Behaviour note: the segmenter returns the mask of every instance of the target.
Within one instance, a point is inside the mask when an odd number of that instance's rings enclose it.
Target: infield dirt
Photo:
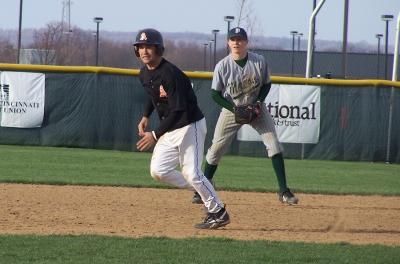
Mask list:
[[[355,244],[371,244],[400,245],[400,197],[372,196],[349,196],[297,194],[300,200],[299,205],[291,206],[281,204],[274,193],[235,192],[219,191],[219,195],[226,204],[231,217],[231,224],[219,230],[200,230],[193,228],[194,224],[202,221],[204,214],[202,206],[191,203],[192,192],[186,190],[87,186],[59,186],[16,184],[0,184],[0,234],[33,234],[48,235],[52,234],[73,235],[87,234],[110,235],[127,237],[164,236],[174,238],[199,237],[226,237],[236,239],[247,240],[299,241],[306,242],[329,243],[345,242]]]

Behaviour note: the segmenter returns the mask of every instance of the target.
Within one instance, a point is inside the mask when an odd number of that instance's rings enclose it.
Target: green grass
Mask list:
[[[0,263],[188,263],[357,263],[398,263],[400,258],[400,247],[391,247],[379,245],[358,246],[346,244],[322,244],[256,241],[239,241],[215,238],[197,239],[143,238],[139,239],[98,236],[58,236],[0,235]],[[168,186],[154,181],[149,174],[149,162],[151,157],[150,153],[140,153],[100,150],[0,145],[0,182],[59,184],[102,185],[168,188]],[[342,162],[307,160],[285,160],[289,185],[298,192],[330,194],[365,194],[400,195],[400,182],[398,178],[399,165],[393,164],[354,162]],[[256,191],[276,191],[277,184],[270,160],[263,158],[225,156],[217,172],[216,179],[217,189]]]
[[[360,246],[345,244],[323,244],[253,241],[237,241],[230,239],[220,239],[216,238],[200,239],[139,238],[139,239],[97,236],[0,236],[0,263],[50,263],[54,264],[61,263],[166,263],[217,263],[221,264],[226,263],[316,263],[397,263],[400,258],[400,252],[399,247],[393,247],[377,245]]]
[[[170,188],[166,185],[155,181],[149,176],[150,153],[126,152],[107,150],[21,146],[0,145],[0,182],[29,183],[64,184],[128,186],[145,187]],[[292,160],[285,160],[289,187],[297,192],[329,194],[400,195],[400,182],[398,178],[400,168],[399,164],[372,163],[362,162],[346,162],[311,160]],[[225,156],[218,169],[215,177],[216,185],[219,190],[235,190],[269,192],[275,192],[277,188],[277,183],[270,159],[264,158]]]
[[[1,167],[0,178],[1,182],[33,183],[62,184],[101,185],[115,185],[144,186],[154,187],[163,185],[153,181],[148,173],[149,169],[149,162],[151,157],[149,153],[142,154],[136,153],[105,150],[70,148],[36,147],[0,145],[0,169]]]

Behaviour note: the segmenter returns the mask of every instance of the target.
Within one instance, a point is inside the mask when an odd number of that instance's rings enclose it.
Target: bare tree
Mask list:
[[[57,60],[57,64],[64,65],[95,65],[95,36],[93,36],[91,31],[81,29],[75,26],[70,34],[63,34],[62,48],[58,52]]]
[[[38,53],[40,61],[40,64],[56,64],[56,57],[57,51],[61,49],[61,45],[63,30],[61,24],[57,22],[51,22],[53,23],[48,23],[44,29],[34,31],[33,39],[32,48],[36,49],[40,52]]]
[[[242,22],[247,19],[247,6],[246,4],[248,3],[247,0],[237,0],[237,5],[239,10],[238,12],[237,21],[237,25],[238,27],[242,26]]]
[[[189,42],[181,41],[176,42],[165,39],[166,48],[165,57],[172,62],[177,65],[184,70],[200,70],[204,67],[202,65],[203,59],[203,46],[197,45],[199,44]]]
[[[127,42],[121,42],[106,40],[102,41],[102,61],[101,59],[102,64],[110,67],[129,68],[140,68],[140,61],[136,58],[132,44]]]
[[[255,14],[252,4],[251,0],[237,0],[237,6],[238,10],[237,21],[238,21],[237,26],[239,27],[243,27],[247,32],[249,36],[250,39],[252,35],[253,36],[258,35],[262,35],[262,31],[259,20]],[[256,45],[256,39],[252,39],[251,43],[252,45]]]
[[[5,63],[15,63],[15,59],[16,53],[14,48],[12,44],[9,39],[6,39],[0,38],[0,62]]]

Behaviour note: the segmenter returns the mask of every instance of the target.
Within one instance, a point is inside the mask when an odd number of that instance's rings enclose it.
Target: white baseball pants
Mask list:
[[[151,176],[156,180],[163,182],[182,188],[187,188],[194,189],[201,197],[206,207],[210,213],[218,212],[224,205],[218,197],[213,186],[204,175],[201,169],[202,164],[205,138],[207,131],[205,118],[181,128],[166,133],[160,137],[155,146],[152,157],[150,167]],[[176,169],[179,164],[181,168],[181,172]]]

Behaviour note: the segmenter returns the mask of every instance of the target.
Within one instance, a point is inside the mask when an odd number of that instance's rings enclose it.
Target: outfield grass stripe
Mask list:
[[[127,152],[108,150],[21,146],[0,145],[0,182],[54,184],[93,185],[127,186],[165,188],[166,185],[156,182],[150,177],[149,172],[150,153]],[[288,184],[295,192],[330,194],[385,195],[400,195],[400,182],[398,178],[400,169],[400,164],[393,164],[358,162],[318,161],[320,160],[296,160],[286,159],[286,167]],[[219,166],[215,178],[217,188],[223,190],[269,192],[275,192],[278,188],[277,182],[270,159],[264,158],[244,157],[236,156],[225,156]]]
[[[227,239],[210,238],[206,239],[196,239],[142,238],[138,239],[98,236],[0,236],[0,263],[50,263],[54,264],[63,263],[94,263],[98,264],[105,263],[207,263],[231,264],[236,263],[299,263],[383,263],[388,264],[397,263],[400,258],[400,248],[377,245],[356,246],[343,243],[337,244],[292,243],[284,242],[254,241],[238,241]]]

